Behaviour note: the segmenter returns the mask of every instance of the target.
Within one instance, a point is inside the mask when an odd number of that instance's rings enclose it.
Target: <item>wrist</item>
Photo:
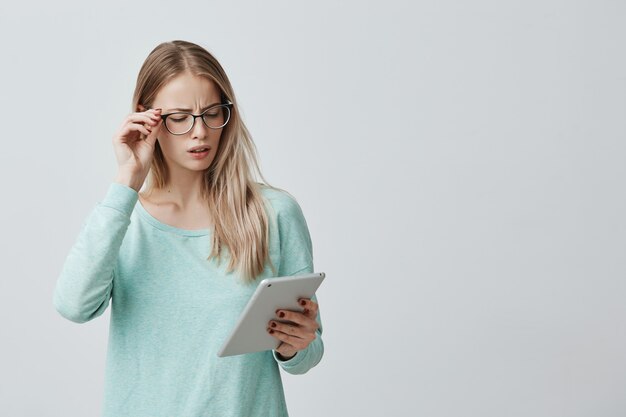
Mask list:
[[[121,173],[118,173],[118,174],[115,179],[114,182],[127,186],[135,190],[135,191],[139,192],[143,182],[134,177],[134,176]]]
[[[285,356],[280,353],[277,350],[276,352],[276,356],[282,361],[286,361],[292,359],[297,353],[297,352],[290,356]]]

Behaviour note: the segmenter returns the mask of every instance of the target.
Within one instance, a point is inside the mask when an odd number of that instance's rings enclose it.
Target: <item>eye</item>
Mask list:
[[[222,111],[221,107],[218,106],[218,107],[210,109],[207,109],[205,113],[204,112],[205,117],[216,117],[221,115]]]
[[[183,122],[189,119],[190,117],[189,115],[181,114],[179,115],[173,115],[168,118],[168,120],[171,120],[178,123]]]

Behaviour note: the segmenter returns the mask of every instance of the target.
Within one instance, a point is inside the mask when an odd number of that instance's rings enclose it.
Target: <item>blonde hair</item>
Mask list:
[[[269,256],[269,220],[264,207],[271,208],[261,194],[261,187],[269,188],[290,194],[285,190],[269,185],[260,171],[256,149],[249,132],[240,116],[233,89],[223,68],[214,56],[201,46],[180,39],[159,44],[150,53],[140,69],[132,102],[133,112],[137,112],[139,103],[149,109],[161,87],[174,78],[185,72],[208,79],[220,90],[221,103],[232,102],[230,119],[222,131],[218,148],[212,164],[204,171],[202,197],[207,202],[210,215],[213,220],[212,250],[207,259],[217,258],[219,264],[222,258],[222,249],[228,250],[230,257],[227,272],[237,269],[240,279],[246,283],[252,283],[265,268],[265,263],[268,259],[272,270],[276,275],[276,269]],[[160,146],[157,140],[146,186],[146,193],[150,194],[155,188],[163,189],[168,181],[168,169]],[[256,182],[252,175],[252,168],[263,179],[263,183]]]

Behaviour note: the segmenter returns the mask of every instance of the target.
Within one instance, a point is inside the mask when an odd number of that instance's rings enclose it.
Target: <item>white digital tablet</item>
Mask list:
[[[301,312],[305,309],[297,303],[300,298],[305,298],[309,299],[313,296],[325,277],[325,272],[302,275],[268,278],[261,281],[242,312],[236,325],[216,355],[222,357],[273,349],[276,349],[282,342],[267,332],[270,320],[289,323],[287,320],[281,320],[276,317],[276,310],[282,309]]]

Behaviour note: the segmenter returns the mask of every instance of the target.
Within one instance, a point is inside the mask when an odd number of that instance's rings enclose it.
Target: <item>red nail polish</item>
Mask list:
[[[279,317],[283,318],[285,315],[285,313],[284,312],[280,312],[279,315]]]
[[[272,322],[271,325],[271,327],[276,327],[276,323]]]
[[[306,303],[304,300],[300,300],[300,304],[303,306],[307,304]]]
[[[275,333],[274,332],[274,331],[270,329],[269,332],[271,334]]]

